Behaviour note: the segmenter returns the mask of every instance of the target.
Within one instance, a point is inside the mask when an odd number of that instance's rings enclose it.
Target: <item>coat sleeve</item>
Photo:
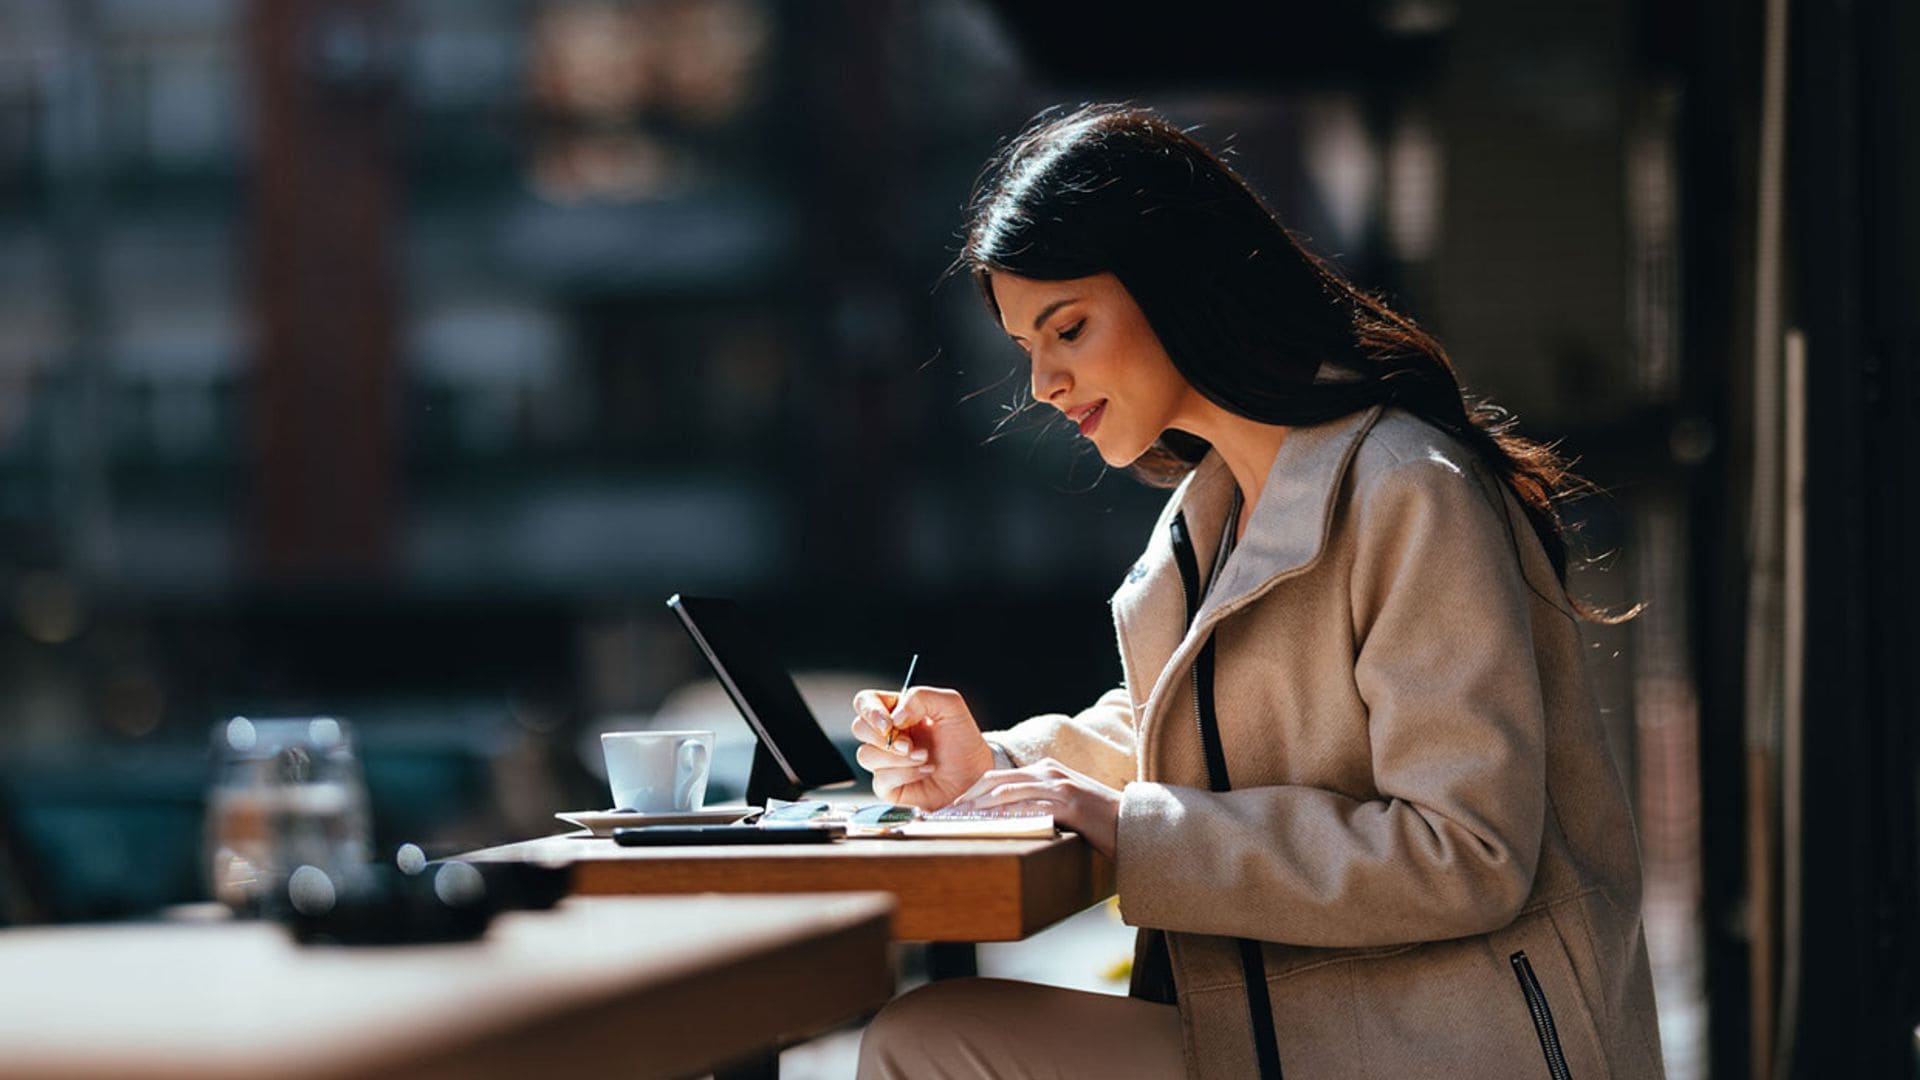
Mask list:
[[[1075,715],[1049,714],[1032,717],[1005,731],[986,733],[987,742],[1003,750],[1017,767],[1045,758],[1051,758],[1117,789],[1136,777],[1134,712],[1130,696],[1124,686],[1104,693],[1093,705]]]
[[[1484,933],[1512,922],[1531,891],[1546,815],[1544,705],[1531,631],[1531,598],[1505,518],[1474,478],[1438,457],[1401,461],[1375,474],[1353,500],[1356,554],[1350,582],[1357,692],[1366,705],[1375,797],[1360,798],[1303,785],[1252,786],[1223,793],[1138,781],[1124,790],[1117,837],[1117,877],[1122,913],[1134,925],[1324,947],[1383,945]]]

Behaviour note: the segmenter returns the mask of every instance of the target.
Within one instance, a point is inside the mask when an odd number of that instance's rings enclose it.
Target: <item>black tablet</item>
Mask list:
[[[791,676],[739,606],[730,600],[674,595],[668,602],[761,744],[755,760],[755,774],[772,767],[782,776],[755,776],[748,799],[753,803],[762,794],[791,799],[804,791],[850,784],[857,779],[803,700]]]

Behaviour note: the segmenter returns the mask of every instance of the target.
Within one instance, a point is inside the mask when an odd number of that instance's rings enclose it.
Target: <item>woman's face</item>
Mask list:
[[[1035,401],[1060,409],[1096,447],[1107,464],[1123,468],[1138,459],[1169,426],[1191,430],[1182,420],[1195,414],[1202,400],[1175,368],[1140,308],[1117,277],[1110,273],[1057,281],[1042,281],[994,271],[989,282],[1006,332],[1030,356],[1031,388]]]

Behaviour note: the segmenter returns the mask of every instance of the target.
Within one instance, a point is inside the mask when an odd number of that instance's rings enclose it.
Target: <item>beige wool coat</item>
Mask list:
[[[1334,421],[1290,431],[1237,544],[1188,630],[1185,591],[1168,533],[1175,514],[1184,513],[1202,573],[1211,566],[1235,486],[1228,468],[1212,453],[1175,490],[1142,557],[1112,599],[1125,683],[1080,714],[1038,716],[988,738],[1021,765],[1049,756],[1123,790],[1116,851],[1119,909],[1129,925],[1165,932],[1191,1076],[1257,1075],[1238,938],[1260,941],[1280,1062],[1289,1080],[1323,1077],[1662,1077],[1663,1070],[1640,914],[1640,869],[1628,799],[1584,672],[1580,627],[1516,497],[1457,440],[1401,408],[1379,405]],[[1233,790],[1208,790],[1191,668],[1208,633],[1216,636],[1215,708]]]

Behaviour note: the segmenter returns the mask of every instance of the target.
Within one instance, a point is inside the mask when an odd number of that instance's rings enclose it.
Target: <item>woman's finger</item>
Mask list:
[[[864,744],[856,750],[856,759],[859,764],[871,771],[887,768],[907,768],[916,767],[926,762],[928,755],[925,750],[915,750],[909,753],[902,753],[871,744]]]
[[[855,724],[855,730],[857,734],[864,733],[871,741],[880,742],[881,738],[880,734],[884,729],[885,714],[876,710],[862,710],[856,713]]]
[[[860,743],[903,756],[908,755],[922,749],[916,746],[911,738],[903,733],[896,733],[891,742],[887,742],[883,733],[879,731],[869,722],[856,720],[853,732]]]
[[[856,716],[852,723],[851,730],[856,739],[864,744],[879,746],[885,744],[885,734],[881,727],[871,715],[863,713]]]
[[[891,712],[898,704],[898,695],[893,692],[868,689],[857,692],[853,700],[853,708],[856,713],[864,715],[878,715],[883,716]]]
[[[893,792],[925,779],[931,771],[930,765],[904,768],[881,768],[873,771],[875,792],[886,799]]]
[[[1031,779],[1031,775],[1023,769],[1012,769],[1008,770],[988,770],[969,788],[953,801],[953,805],[963,804],[979,798],[985,793],[1001,786]]]
[[[962,697],[955,691],[943,688],[916,685],[899,695],[888,694],[884,703],[893,722],[900,727],[923,723],[939,726],[954,721],[973,722]]]
[[[964,808],[975,798],[994,784],[1002,781],[994,779],[998,777],[1004,777],[1004,772],[990,770],[976,780],[974,784],[954,798],[949,805],[955,808]]]
[[[862,690],[856,694],[853,700],[853,709],[856,715],[854,730],[855,737],[877,744],[885,743],[884,733],[890,729],[888,718],[890,710],[895,707],[897,694],[874,690]]]
[[[905,733],[910,730],[910,725],[896,725],[883,713],[868,713],[857,717],[853,722],[851,729],[857,740],[879,746],[887,746],[887,734],[892,732],[894,745],[903,752],[911,748],[911,741]]]
[[[1062,803],[1040,800],[1031,800],[1001,805],[992,808],[992,812],[1014,815],[1031,815],[1046,814],[1054,816],[1062,827],[1073,828],[1074,824],[1066,819],[1067,808]],[[976,812],[988,812],[979,808],[974,808]]]
[[[999,809],[1018,803],[1045,803],[1058,806],[1064,802],[1056,786],[1046,781],[1024,779],[1019,781],[999,784],[972,798],[962,801],[964,810],[977,811]]]

